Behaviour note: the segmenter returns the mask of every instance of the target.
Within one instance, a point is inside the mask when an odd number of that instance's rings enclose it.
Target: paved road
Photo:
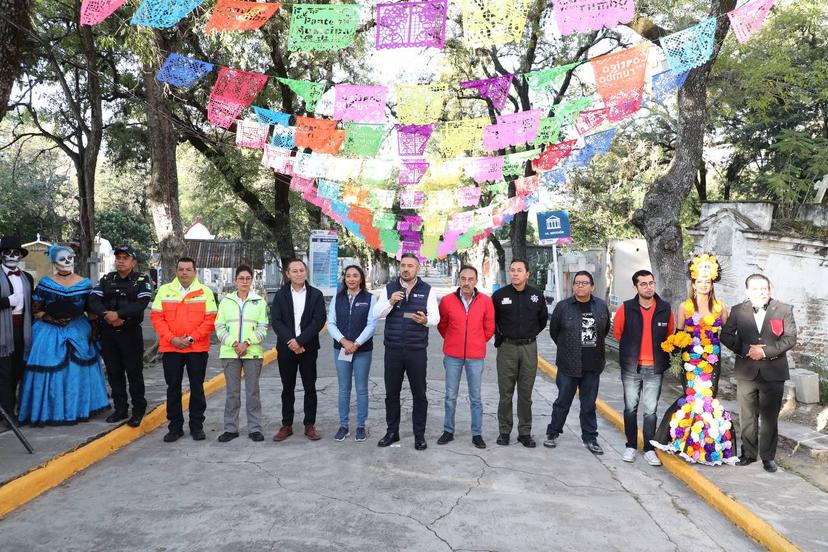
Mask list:
[[[164,428],[153,432],[0,521],[0,550],[276,550],[280,551],[491,550],[751,550],[757,547],[739,530],[662,469],[620,461],[624,436],[599,418],[600,441],[607,454],[593,457],[580,443],[577,415],[572,415],[558,449],[526,449],[517,443],[505,448],[495,445],[497,396],[493,348],[488,357],[483,385],[485,451],[470,445],[468,404],[464,390],[458,400],[456,441],[442,447],[435,444],[442,427],[443,374],[439,338],[432,329],[429,377],[428,451],[418,452],[412,446],[410,395],[405,385],[401,445],[379,450],[375,444],[384,431],[382,344],[375,349],[370,390],[369,442],[335,442],[337,385],[330,348],[326,343],[319,360],[319,426],[324,440],[311,443],[299,434],[282,443],[255,443],[244,437],[223,445],[215,440],[222,430],[223,392],[208,398],[207,442],[194,442],[187,437],[174,444],[162,443]],[[261,384],[268,438],[278,429],[280,384],[274,364],[265,370]],[[545,376],[539,375],[534,392],[535,436],[542,436],[557,390]],[[301,391],[297,392],[297,411],[301,411]]]

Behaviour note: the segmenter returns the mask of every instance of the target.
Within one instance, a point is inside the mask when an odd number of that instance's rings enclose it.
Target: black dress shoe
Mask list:
[[[108,423],[116,423],[129,418],[129,415],[125,412],[121,412],[115,411],[104,420]]]
[[[200,429],[196,429],[198,430],[191,430],[190,432],[193,440],[197,441],[201,441],[206,439],[206,435],[204,431]]]
[[[756,458],[752,458],[744,456],[741,456],[736,463],[737,466],[746,466],[756,462]]]
[[[387,432],[383,438],[378,441],[378,447],[386,447],[400,440],[399,434],[395,432]]]
[[[426,450],[427,448],[427,444],[425,439],[424,436],[415,436],[415,444],[414,448],[419,451]]]
[[[444,431],[438,439],[437,442],[438,445],[443,445],[448,443],[454,440],[454,434],[449,432]]]
[[[136,428],[140,426],[143,418],[144,414],[133,414],[127,422],[127,425],[131,427]]]
[[[472,442],[475,447],[479,449],[484,449],[486,448],[486,444],[481,435],[476,435],[472,437]]]
[[[222,443],[231,441],[239,436],[239,432],[224,432],[217,438],[218,442],[222,442]],[[195,440],[195,435],[194,438]]]
[[[163,441],[169,443],[176,441],[184,435],[183,430],[169,430],[167,434],[164,436]]]
[[[252,441],[256,442],[260,442],[264,440],[264,435],[260,432],[256,431],[249,434],[248,436]]]
[[[773,473],[777,471],[778,467],[774,460],[764,460],[762,461],[763,465],[763,469],[768,472]]]
[[[531,435],[524,435],[522,436],[518,436],[517,440],[524,446],[528,448],[536,448],[536,443]]]
[[[500,445],[504,446],[508,446],[510,442],[510,435],[506,433],[500,433],[496,441],[497,444]]]
[[[601,455],[605,453],[602,448],[595,440],[588,442],[584,442],[584,446],[592,453],[596,455]]]

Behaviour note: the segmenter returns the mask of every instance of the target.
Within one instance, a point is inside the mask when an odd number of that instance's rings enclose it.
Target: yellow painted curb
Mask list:
[[[775,551],[799,551],[800,549],[786,539],[766,522],[740,503],[724,494],[724,492],[685,461],[675,456],[661,451],[656,451],[666,469],[674,476],[685,483],[701,497],[729,519],[745,533],[767,549]],[[624,431],[623,415],[599,398],[596,402],[596,410],[605,418],[622,432]],[[539,355],[537,364],[553,381],[557,374],[557,368]],[[639,430],[639,441],[643,442],[643,435]]]
[[[63,482],[91,465],[109,456],[118,450],[164,424],[166,420],[166,401],[148,413],[144,418],[140,427],[132,428],[124,424],[106,433],[99,438],[50,460],[0,487],[0,520],[9,513]],[[225,378],[222,372],[204,383],[204,395],[209,395],[225,387]],[[277,353],[275,348],[264,352],[263,361],[265,365],[276,359]],[[182,394],[182,411],[189,407],[190,392]]]

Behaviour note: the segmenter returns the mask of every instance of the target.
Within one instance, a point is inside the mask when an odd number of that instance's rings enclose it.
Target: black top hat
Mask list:
[[[8,249],[16,249],[20,251],[22,257],[26,257],[29,251],[22,247],[21,241],[19,236],[3,236],[0,240],[0,251]]]

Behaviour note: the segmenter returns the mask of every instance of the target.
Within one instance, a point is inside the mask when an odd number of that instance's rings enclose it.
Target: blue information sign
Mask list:
[[[545,245],[554,243],[558,243],[558,240],[570,237],[570,225],[567,210],[538,212],[537,215],[539,238],[540,243]]]
[[[337,289],[338,265],[338,237],[336,231],[320,230],[312,230],[310,234],[309,265],[311,284],[321,290],[325,296],[333,296]]]

